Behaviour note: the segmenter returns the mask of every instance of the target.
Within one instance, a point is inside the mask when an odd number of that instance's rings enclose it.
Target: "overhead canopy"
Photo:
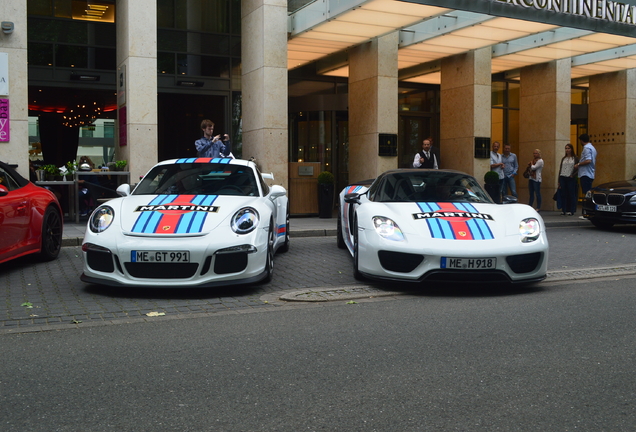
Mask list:
[[[620,2],[605,0],[320,0],[306,4],[289,15],[288,68],[293,69],[317,60],[319,74],[349,76],[346,49],[399,30],[398,68],[400,80],[427,83],[440,83],[439,62],[442,58],[485,47],[492,48],[492,72],[512,73],[522,67],[558,59],[570,58],[572,62],[572,79],[636,67],[636,7],[633,0]]]

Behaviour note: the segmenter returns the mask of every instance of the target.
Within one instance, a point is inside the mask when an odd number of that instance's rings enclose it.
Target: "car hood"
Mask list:
[[[631,192],[636,191],[636,180],[624,180],[622,181],[616,181],[602,184],[593,188],[596,191],[610,191],[618,193],[627,193]]]
[[[119,222],[123,232],[138,235],[203,235],[208,233],[230,218],[239,209],[246,206],[253,206],[258,198],[252,197],[205,195],[133,195],[110,201],[109,205],[119,214]]]
[[[479,203],[427,202],[420,203],[373,203],[373,209],[369,208],[369,224],[372,216],[384,216],[392,219],[405,234],[416,234],[436,239],[453,240],[490,240],[510,235],[519,235],[519,224],[523,219],[534,218],[540,221],[542,228],[544,227],[543,221],[539,214],[530,206],[523,204],[483,204]]]

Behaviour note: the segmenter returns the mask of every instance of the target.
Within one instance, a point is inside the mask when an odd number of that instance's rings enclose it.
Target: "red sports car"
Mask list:
[[[35,185],[21,176],[7,164],[0,162],[0,263],[29,254],[38,253],[41,259],[46,261],[56,259],[61,249],[63,226],[61,208],[55,195],[50,191]]]

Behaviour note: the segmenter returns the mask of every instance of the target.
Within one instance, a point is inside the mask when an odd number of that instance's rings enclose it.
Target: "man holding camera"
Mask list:
[[[228,133],[224,135],[222,139],[220,135],[213,136],[214,124],[211,120],[207,119],[202,121],[201,126],[204,136],[194,143],[198,153],[198,157],[212,158],[227,157],[231,157],[231,145]]]

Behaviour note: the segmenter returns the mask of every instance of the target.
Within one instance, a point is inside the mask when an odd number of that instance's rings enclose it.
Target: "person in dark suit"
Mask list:
[[[439,168],[436,155],[431,148],[431,143],[429,139],[424,139],[422,146],[422,151],[416,153],[413,163],[413,168],[424,168],[437,169]]]

